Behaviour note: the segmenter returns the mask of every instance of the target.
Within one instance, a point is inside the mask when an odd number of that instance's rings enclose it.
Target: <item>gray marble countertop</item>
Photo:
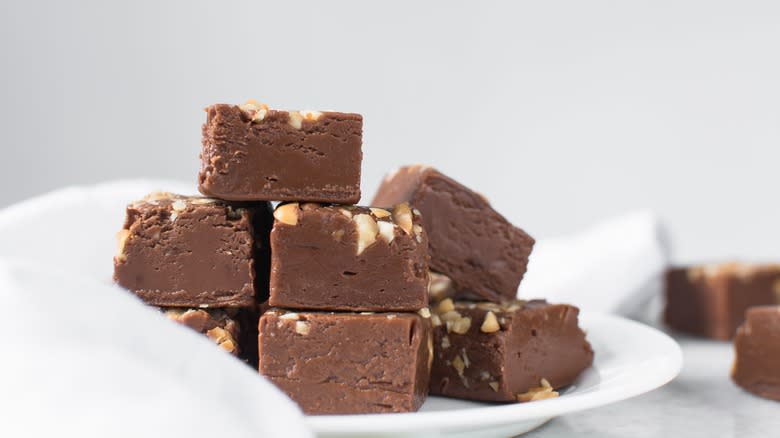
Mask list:
[[[734,355],[732,343],[704,340],[670,333],[681,345],[684,357],[682,373],[674,380],[665,386],[642,396],[599,408],[556,418],[540,428],[523,436],[528,438],[593,437],[607,438],[618,437],[645,438],[668,437],[702,438],[725,437],[780,437],[780,403],[754,396],[740,389],[730,380],[730,371]]]

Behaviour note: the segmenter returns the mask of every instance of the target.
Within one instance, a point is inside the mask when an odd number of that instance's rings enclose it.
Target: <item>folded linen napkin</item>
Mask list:
[[[632,317],[646,317],[647,306],[659,295],[662,276],[667,264],[667,252],[661,238],[659,221],[651,212],[637,211],[604,221],[575,235],[559,238],[540,240],[532,252],[527,273],[521,284],[518,296],[527,298],[536,297],[545,298],[552,302],[570,303],[592,312],[612,313]]]

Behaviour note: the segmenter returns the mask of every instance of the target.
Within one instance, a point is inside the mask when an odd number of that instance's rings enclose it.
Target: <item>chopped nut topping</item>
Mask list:
[[[495,315],[492,311],[488,311],[482,324],[480,330],[485,333],[492,333],[496,332],[500,330],[500,326],[497,319]]]
[[[776,280],[773,284],[773,291],[775,296],[776,302],[780,303],[780,279]]]
[[[340,209],[339,211],[345,216],[348,218],[352,219],[352,215],[351,211],[350,211],[346,209]]]
[[[128,229],[123,229],[118,232],[116,236],[118,249],[118,253],[120,257],[124,257],[124,250],[127,242],[131,234]]]
[[[220,327],[216,327],[206,332],[206,336],[211,339],[215,342],[221,347],[230,353],[234,353],[236,350],[236,345],[235,341],[229,332]]]
[[[289,117],[288,122],[290,126],[297,130],[301,130],[303,117],[300,112],[299,112],[292,111],[288,113]]]
[[[444,313],[455,310],[454,309],[454,304],[452,299],[448,298],[439,303],[438,312],[440,313]]]
[[[555,391],[550,384],[546,379],[542,378],[539,385],[541,386],[529,389],[526,393],[516,395],[516,397],[519,402],[525,402],[541,400],[557,397],[559,396],[559,393]]]
[[[442,337],[441,344],[442,349],[446,349],[450,347],[451,345],[450,341],[448,336],[445,335]]]
[[[492,388],[494,392],[498,392],[499,385],[498,382],[494,381],[492,381],[487,384]]]
[[[476,304],[476,307],[482,310],[487,310],[495,312],[500,312],[501,308],[498,304],[490,302],[481,302]]]
[[[468,368],[470,365],[470,361],[464,348],[463,350],[462,348],[462,354],[463,362],[466,368]]]
[[[167,309],[164,311],[164,315],[170,319],[176,321],[178,321],[181,316],[191,311],[191,309],[186,310],[175,308],[170,308],[172,309]]]
[[[353,219],[357,227],[358,242],[357,245],[357,255],[360,255],[367,248],[376,242],[376,238],[379,231],[376,221],[368,214],[357,214]]]
[[[309,334],[310,329],[310,325],[308,322],[302,321],[296,321],[295,326],[295,332],[301,335],[305,336]]]
[[[457,371],[458,375],[462,377],[464,372],[465,366],[464,362],[463,361],[460,356],[456,356],[452,361],[452,365],[455,370]]]
[[[289,203],[278,206],[274,212],[274,218],[278,221],[285,224],[295,226],[298,222],[298,215],[299,203]]]
[[[454,321],[447,321],[447,330],[461,335],[467,333],[470,328],[471,324],[471,317],[463,317],[459,319]]]
[[[431,318],[432,322],[432,325],[435,327],[441,326],[442,323],[441,320],[438,315],[434,314],[433,314]]]
[[[418,311],[419,315],[423,317],[424,318],[431,318],[431,313],[429,309],[430,308],[423,308]]]
[[[423,228],[419,225],[415,224],[414,226],[413,224],[413,231],[418,242],[418,243],[422,243],[422,234]]]
[[[174,211],[179,212],[184,211],[186,208],[187,204],[184,200],[180,199],[176,199],[178,200],[173,201],[171,205],[171,207]]]
[[[267,114],[269,110],[268,106],[264,104],[260,104],[254,99],[248,99],[245,103],[239,106],[239,108],[250,116],[252,121],[256,123],[260,122],[264,119]]]
[[[441,319],[446,322],[450,322],[455,321],[463,317],[462,316],[458,311],[452,310],[447,312],[440,314]]]
[[[395,222],[408,234],[412,233],[413,222],[412,213],[408,203],[403,203],[395,206],[393,210],[393,217]]]
[[[429,286],[428,288],[430,296],[435,299],[440,299],[444,294],[446,292],[452,288],[452,280],[448,277],[442,274],[431,271],[430,273]]]
[[[413,213],[417,216],[421,216],[421,212],[417,208],[413,208],[415,209],[412,209]]]
[[[377,221],[379,231],[379,235],[389,244],[394,240],[395,236],[395,225],[390,222],[384,221]]]
[[[279,319],[284,320],[297,320],[299,319],[299,315],[298,313],[294,313],[290,312],[292,313],[286,313],[282,315],[279,316]]]
[[[508,306],[506,310],[509,312],[514,312],[522,308],[523,306],[524,305],[517,303],[511,304],[513,305]]]
[[[157,191],[159,192],[153,192],[146,195],[143,199],[143,201],[151,202],[171,199],[177,197],[173,193],[167,192]]]
[[[341,230],[337,230],[331,233],[332,237],[334,237],[335,240],[340,241],[343,236],[344,236],[345,232],[344,230],[340,229]]]
[[[229,219],[241,219],[242,215],[245,211],[245,209],[243,208],[235,208],[235,210],[232,206],[228,206],[227,209],[227,215]]]
[[[392,215],[390,212],[384,209],[380,208],[370,208],[370,210],[374,216],[381,219]]]
[[[310,110],[301,110],[303,111],[299,111],[303,119],[310,121],[315,121],[317,120],[322,116],[322,112]]]
[[[211,204],[219,202],[218,200],[211,198],[205,197],[201,197],[203,198],[194,198],[190,200],[191,203],[196,205],[200,205]]]

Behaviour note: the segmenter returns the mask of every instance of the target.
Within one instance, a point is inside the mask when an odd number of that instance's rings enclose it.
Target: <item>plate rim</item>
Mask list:
[[[683,355],[679,344],[667,334],[651,326],[616,315],[582,311],[579,316],[583,329],[588,333],[590,324],[604,324],[612,326],[611,330],[631,329],[653,339],[659,347],[656,355],[642,360],[654,366],[655,373],[647,379],[637,379],[631,385],[609,386],[596,390],[557,398],[522,404],[489,405],[482,407],[441,411],[385,414],[331,415],[305,416],[305,423],[317,434],[368,434],[380,432],[384,434],[414,431],[464,429],[479,427],[504,426],[533,419],[550,418],[610,404],[641,395],[667,384],[679,374],[683,365]]]

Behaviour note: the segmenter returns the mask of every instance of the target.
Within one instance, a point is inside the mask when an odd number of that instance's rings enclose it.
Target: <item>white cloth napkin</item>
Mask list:
[[[647,307],[660,292],[662,275],[667,265],[667,252],[662,242],[659,221],[651,212],[638,211],[602,222],[576,235],[560,238],[539,240],[531,255],[527,273],[521,284],[518,295],[523,298],[545,298],[552,302],[570,303],[588,311],[619,314],[631,317],[645,317]]]
[[[112,258],[116,251],[115,234],[122,226],[126,204],[156,189],[191,194],[193,185],[169,181],[136,180],[111,182],[94,186],[65,188],[21,203],[0,211],[0,296],[4,305],[5,336],[0,363],[0,404],[0,436],[18,436],[25,430],[32,436],[55,430],[59,435],[87,437],[194,436],[308,437],[301,413],[278,390],[247,367],[215,348],[206,338],[167,321],[130,295],[111,284]],[[541,240],[536,245],[519,296],[574,304],[584,309],[630,315],[642,309],[655,290],[651,287],[665,267],[665,253],[659,239],[658,224],[652,213],[637,212],[610,220],[568,238]]]
[[[183,326],[166,321],[164,316],[115,286],[70,274],[64,275],[51,268],[46,254],[40,254],[41,265],[30,266],[14,262],[0,263],[0,299],[4,305],[3,322],[4,333],[0,358],[0,431],[1,437],[44,436],[103,437],[286,437],[311,437],[297,407],[269,382],[257,377],[257,372],[215,347],[210,340]]]

